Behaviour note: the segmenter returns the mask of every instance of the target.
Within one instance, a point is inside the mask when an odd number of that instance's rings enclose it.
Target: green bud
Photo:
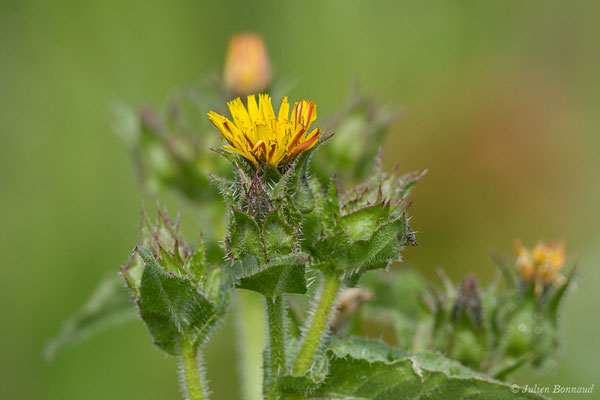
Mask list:
[[[483,320],[481,299],[477,287],[477,283],[474,277],[471,276],[464,279],[458,291],[456,300],[452,311],[451,318],[453,325],[453,330],[450,341],[451,347],[449,353],[450,357],[459,361],[465,365],[478,369],[487,354],[488,343],[487,342],[487,336],[483,330]]]
[[[206,341],[215,325],[224,316],[229,300],[230,283],[220,267],[207,265],[203,241],[195,249],[191,249],[177,233],[178,222],[170,220],[164,211],[159,209],[157,224],[151,224],[147,215],[143,212],[140,243],[128,267],[122,270],[128,285],[135,295],[139,313],[149,330],[157,346],[169,354],[179,355],[183,341],[190,341],[197,346]]]
[[[528,296],[521,301],[510,315],[504,329],[502,341],[502,346],[506,355],[511,358],[517,358],[534,349],[535,337],[534,333],[538,329],[539,312],[536,305],[535,300],[532,296]]]

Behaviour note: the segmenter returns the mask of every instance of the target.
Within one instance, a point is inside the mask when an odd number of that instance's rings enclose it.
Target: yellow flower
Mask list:
[[[212,111],[208,113],[209,120],[217,127],[229,144],[224,146],[225,149],[241,155],[257,166],[261,164],[269,164],[275,167],[289,163],[301,152],[310,149],[317,143],[321,129],[317,127],[309,133],[309,128],[317,117],[316,106],[312,101],[304,100],[295,103],[289,119],[289,104],[286,96],[283,100],[276,118],[271,102],[271,98],[265,94],[261,94],[257,105],[255,95],[248,96],[248,110],[239,98],[227,103],[234,122],[227,118]]]
[[[540,294],[544,286],[551,285],[560,285],[564,279],[559,273],[566,261],[564,242],[546,242],[538,241],[531,251],[521,245],[520,241],[515,241],[514,246],[517,254],[516,267],[520,271],[522,279],[526,284],[533,280],[535,283],[536,293]]]
[[[226,87],[233,92],[239,95],[251,93],[264,90],[269,83],[271,78],[271,68],[267,48],[261,36],[253,33],[242,33],[232,37],[229,43],[226,55],[223,76]]]

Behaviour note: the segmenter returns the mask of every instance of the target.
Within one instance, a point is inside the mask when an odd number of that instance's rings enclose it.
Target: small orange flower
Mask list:
[[[208,113],[209,119],[217,127],[229,144],[224,146],[225,149],[239,154],[257,166],[261,164],[269,164],[275,167],[289,163],[301,152],[310,149],[317,143],[320,136],[321,128],[316,128],[309,133],[310,127],[317,117],[316,106],[312,101],[304,100],[295,103],[289,119],[289,111],[290,107],[286,96],[283,100],[276,118],[271,102],[271,98],[265,94],[261,94],[257,105],[255,95],[248,96],[248,106],[247,110],[239,97],[227,104],[234,122],[227,118],[212,111]]]
[[[514,245],[517,256],[515,266],[520,271],[522,279],[526,284],[534,280],[537,294],[542,292],[544,286],[552,285],[557,286],[561,284],[564,279],[559,273],[566,261],[564,242],[546,242],[538,241],[531,251],[523,246],[519,241],[515,241]]]

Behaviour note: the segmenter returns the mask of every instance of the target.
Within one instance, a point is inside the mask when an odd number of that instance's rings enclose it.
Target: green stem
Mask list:
[[[265,373],[265,396],[269,399],[277,399],[275,387],[276,377],[285,370],[285,328],[284,315],[285,309],[283,296],[279,296],[272,299],[266,298],[266,304],[269,335],[269,348],[265,355],[267,356],[266,365],[268,370]]]
[[[304,375],[309,369],[313,362],[314,357],[316,353],[328,326],[332,309],[334,305],[338,290],[340,286],[340,274],[333,272],[324,273],[324,280],[319,299],[315,309],[313,310],[308,329],[305,334],[303,343],[293,368],[293,375],[298,376]]]
[[[183,392],[187,395],[186,400],[203,400],[208,398],[205,396],[203,386],[205,381],[204,376],[204,370],[200,362],[200,358],[197,347],[193,341],[184,339],[181,343],[181,349],[182,353],[179,358],[179,361],[181,373],[181,379]]]
[[[262,296],[258,293],[246,290],[238,290],[236,293],[236,300],[234,304],[234,314],[237,327],[236,331],[236,335],[239,358],[238,372],[241,380],[240,389],[243,400],[263,400],[262,389],[262,382],[263,374],[262,367],[263,348],[266,338],[266,334],[262,322],[265,318],[262,302]]]

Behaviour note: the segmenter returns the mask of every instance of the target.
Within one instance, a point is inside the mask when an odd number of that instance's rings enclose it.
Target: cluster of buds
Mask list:
[[[221,266],[209,264],[206,260],[203,240],[195,248],[191,248],[178,234],[179,217],[174,221],[169,218],[165,212],[159,208],[156,223],[152,223],[143,210],[140,227],[141,239],[127,265],[121,268],[121,272],[133,295],[142,319],[146,324],[157,346],[170,354],[179,355],[181,351],[182,341],[191,339],[195,348],[205,342],[215,326],[225,314],[229,300],[229,291],[230,283]]]
[[[555,354],[558,344],[557,336],[559,307],[573,277],[573,271],[566,277],[559,274],[565,263],[564,247],[562,243],[540,242],[530,251],[516,242],[517,257],[513,268],[497,259],[506,281],[506,288],[501,292],[497,278],[484,290],[479,289],[474,277],[466,278],[457,290],[445,276],[445,293],[432,292],[431,300],[425,302],[432,318],[431,346],[470,367],[487,372],[498,378],[505,378],[507,374],[528,362],[537,367],[544,365]]]

